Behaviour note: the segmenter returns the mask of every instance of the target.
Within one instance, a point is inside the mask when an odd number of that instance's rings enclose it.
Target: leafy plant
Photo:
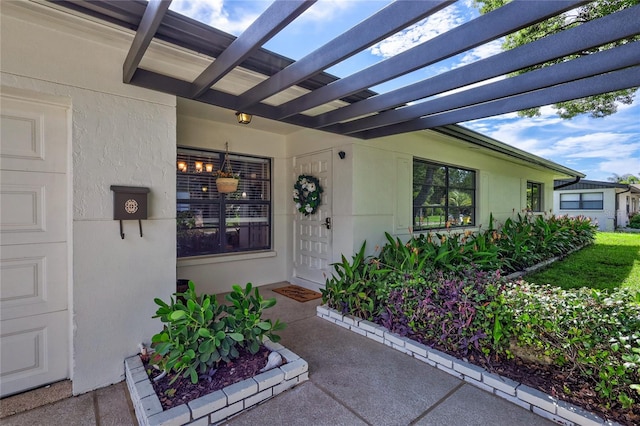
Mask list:
[[[159,307],[153,318],[159,318],[165,324],[163,330],[152,337],[152,344],[155,350],[151,361],[160,366],[166,373],[174,373],[171,383],[180,377],[189,378],[193,384],[197,383],[200,377],[206,374],[219,362],[228,362],[239,356],[238,345],[246,348],[252,353],[256,353],[265,335],[277,342],[280,337],[272,333],[285,327],[278,319],[274,325],[270,320],[262,320],[261,316],[264,310],[275,305],[275,298],[266,301],[261,298],[257,289],[251,294],[252,286],[249,282],[244,290],[239,286],[233,286],[233,292],[226,296],[228,301],[233,302],[231,306],[219,305],[214,295],[197,296],[193,281],[188,281],[188,288],[184,293],[175,293],[176,299],[171,296],[169,304],[158,298],[153,299]]]
[[[192,383],[197,383],[199,375],[205,374],[211,366],[221,360],[228,362],[239,355],[234,343],[245,339],[241,333],[228,332],[227,323],[223,315],[226,309],[217,303],[216,298],[209,295],[196,296],[194,282],[189,281],[187,292],[175,294],[182,297],[184,301],[171,297],[169,305],[159,298],[153,299],[159,307],[154,318],[159,318],[165,325],[164,330],[153,336],[151,341],[155,349],[154,360],[168,373],[175,372],[174,382],[181,374],[185,378],[189,377]]]
[[[629,225],[630,228],[639,229],[640,229],[640,214],[636,214],[630,218]]]
[[[565,368],[570,375],[577,375],[584,381],[591,382],[595,390],[612,405],[618,404],[628,409],[638,396],[635,391],[640,380],[640,306],[637,293],[624,289],[609,293],[587,288],[565,290],[549,286],[539,286],[522,281],[515,284],[510,284],[505,294],[506,307],[513,313],[510,334],[516,338],[518,346],[528,348],[549,358],[557,365]]]
[[[278,342],[281,337],[273,333],[285,328],[285,324],[278,320],[274,323],[269,319],[262,319],[262,315],[264,310],[272,307],[277,303],[275,298],[264,300],[259,293],[258,288],[254,288],[252,293],[252,284],[248,283],[244,289],[237,285],[232,285],[232,292],[226,295],[225,299],[232,304],[226,308],[228,316],[225,318],[230,329],[242,335],[243,339],[238,341],[239,345],[246,348],[253,354],[257,353],[264,338],[266,335],[272,342]]]
[[[327,304],[332,308],[365,319],[371,319],[375,310],[374,297],[376,284],[375,276],[383,272],[378,268],[379,264],[371,261],[370,257],[365,257],[366,240],[350,263],[343,254],[342,261],[333,264],[336,274],[327,279],[325,288],[321,290],[323,303]]]

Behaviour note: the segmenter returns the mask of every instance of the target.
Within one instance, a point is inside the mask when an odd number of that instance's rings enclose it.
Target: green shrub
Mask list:
[[[263,302],[256,288],[254,296],[250,295],[252,285],[248,283],[244,291],[238,286],[234,286],[234,291],[227,297],[234,304],[230,307],[218,304],[215,296],[207,295],[197,296],[193,282],[189,281],[187,291],[175,294],[176,298],[170,297],[170,303],[166,303],[159,298],[153,299],[159,307],[154,318],[159,318],[165,324],[163,330],[152,337],[152,344],[155,350],[152,360],[166,372],[175,374],[172,382],[182,375],[195,383],[216,364],[221,361],[227,362],[239,356],[237,345],[245,346],[253,353],[257,352],[263,336],[267,335],[276,341],[280,338],[271,332],[284,328],[278,320],[275,325],[269,320],[261,320],[262,310],[275,305],[275,299]]]
[[[336,274],[326,280],[325,288],[321,289],[323,303],[334,309],[365,319],[371,319],[374,309],[374,295],[376,284],[375,276],[379,274],[378,263],[372,262],[372,257],[365,257],[366,240],[350,263],[343,254],[342,261],[337,263],[333,264]]]
[[[237,341],[239,345],[247,349],[252,354],[257,353],[265,336],[274,342],[278,342],[281,338],[273,332],[285,329],[285,325],[278,320],[274,323],[270,320],[265,320],[261,318],[264,310],[272,307],[277,303],[275,298],[265,300],[260,296],[258,288],[253,289],[253,294],[251,294],[252,284],[248,283],[244,290],[238,285],[231,286],[233,291],[226,295],[225,299],[232,304],[226,307],[227,317],[226,316],[227,327],[235,333],[242,334],[243,339]]]
[[[610,294],[587,288],[564,290],[549,286],[540,286],[522,281],[510,285],[504,295],[507,309],[513,314],[508,333],[514,337],[519,347],[528,348],[534,353],[547,357],[555,364],[566,369],[569,374],[579,375],[584,381],[591,382],[595,390],[612,404],[618,403],[624,408],[629,408],[640,395],[640,296],[625,289],[620,289]]]
[[[628,226],[631,228],[638,229],[640,229],[640,214],[635,214],[635,215],[631,217],[630,221]]]

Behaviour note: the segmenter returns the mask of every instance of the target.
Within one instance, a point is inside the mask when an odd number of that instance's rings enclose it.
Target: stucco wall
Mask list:
[[[25,3],[2,2],[1,85],[70,98],[72,106],[72,140],[69,155],[72,177],[72,271],[69,275],[70,302],[73,342],[71,366],[74,393],[78,394],[123,380],[123,359],[136,352],[138,343],[149,339],[159,328],[157,319],[150,319],[155,312],[154,297],[166,298],[175,288],[175,109],[175,98],[122,84],[122,64],[131,41],[129,34],[109,30],[96,34],[72,19],[60,24],[57,12],[41,6],[25,5],[37,9],[34,14],[24,9]],[[137,222],[125,222],[125,240],[120,239],[118,222],[113,220],[113,203],[110,185],[149,186],[149,220],[143,221],[144,238],[139,238]]]
[[[376,247],[386,243],[384,231],[406,238],[410,235],[412,220],[412,166],[413,156],[477,171],[477,225],[486,228],[492,213],[497,224],[516,215],[526,207],[526,191],[527,181],[543,183],[543,210],[549,212],[553,206],[553,173],[498,154],[490,154],[471,145],[434,132],[421,132],[365,141],[308,130],[303,130],[287,137],[291,157],[309,152],[314,148],[331,149],[335,155],[333,166],[334,185],[333,204],[334,211],[333,254],[334,261],[339,260],[341,253],[349,256],[359,249],[365,239],[369,253],[374,253]],[[343,161],[336,158],[338,150],[344,150],[347,156]]]
[[[615,203],[615,188],[604,188],[602,189],[561,190],[555,191],[554,196],[555,213],[559,215],[578,216],[585,216],[590,218],[598,223],[598,227],[600,231],[614,231],[614,219],[616,214]],[[560,193],[603,193],[603,210],[564,210],[560,208]]]

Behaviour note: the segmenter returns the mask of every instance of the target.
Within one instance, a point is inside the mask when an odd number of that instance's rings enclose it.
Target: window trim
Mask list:
[[[559,210],[583,210],[600,211],[604,210],[604,192],[565,192],[559,194]],[[599,200],[584,200],[582,196],[586,194],[601,194],[601,199]],[[600,207],[588,208],[590,207],[584,207],[584,202],[593,202],[598,201],[601,203]],[[567,203],[570,202],[574,203],[578,201],[578,207],[572,208],[563,207],[563,203]],[[567,195],[578,195],[578,200],[564,200],[564,202],[562,198]]]
[[[218,209],[217,227],[213,227],[217,230],[217,241],[215,245],[214,252],[190,255],[179,257],[176,251],[177,262],[183,263],[192,261],[210,263],[213,258],[228,259],[232,256],[236,257],[244,255],[249,255],[272,252],[274,248],[273,209],[273,158],[240,153],[228,152],[229,156],[239,158],[241,162],[252,158],[267,162],[269,175],[268,179],[255,178],[260,181],[268,184],[268,200],[253,199],[249,200],[235,199],[229,199],[229,194],[219,194],[218,198],[200,199],[191,199],[179,198],[179,192],[178,177],[187,175],[194,176],[193,172],[182,172],[176,169],[176,219],[179,212],[178,205],[217,205]],[[229,221],[226,217],[226,207],[231,204],[236,205],[252,205],[267,206],[266,220],[268,245],[257,248],[238,248],[227,252],[225,240]],[[176,161],[181,154],[186,155],[192,155],[204,157],[209,156],[213,163],[222,164],[226,152],[216,150],[177,145]],[[238,228],[250,230],[248,226],[237,225]],[[211,186],[215,186],[215,179],[211,177],[213,182]],[[240,176],[240,185],[242,185],[243,176]],[[176,225],[176,237],[179,232]],[[245,181],[253,179],[244,177]]]
[[[417,162],[441,168],[445,168],[446,183],[445,188],[444,216],[451,216],[450,203],[449,205],[451,187],[449,181],[449,176],[450,169],[460,170],[473,173],[473,188],[452,188],[455,189],[463,189],[471,192],[471,205],[466,207],[471,208],[472,214],[470,222],[459,225],[451,225],[447,220],[443,226],[437,226],[419,225],[416,223],[417,209],[421,209],[425,206],[417,206],[412,202],[412,217],[411,221],[413,230],[418,232],[452,228],[452,229],[471,228],[476,227],[478,220],[477,216],[478,210],[477,202],[478,180],[478,170],[444,163],[413,156],[412,166],[415,167],[415,163]],[[412,188],[416,185],[412,178]]]

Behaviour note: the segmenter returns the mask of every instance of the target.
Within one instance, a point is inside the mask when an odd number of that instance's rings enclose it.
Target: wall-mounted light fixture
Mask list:
[[[195,164],[195,172],[197,173],[201,173],[203,170],[203,162],[201,161],[195,161],[194,166]]]
[[[344,159],[346,156],[346,155],[345,151],[339,151],[338,154],[340,159]]]
[[[252,119],[252,115],[247,113],[240,112],[236,112],[235,114],[237,118],[239,124],[248,124],[250,123]]]
[[[186,161],[178,161],[177,164],[178,171],[183,172],[187,172],[188,167]]]
[[[209,163],[205,164],[205,169],[207,173],[209,173],[213,172],[213,164]]]

